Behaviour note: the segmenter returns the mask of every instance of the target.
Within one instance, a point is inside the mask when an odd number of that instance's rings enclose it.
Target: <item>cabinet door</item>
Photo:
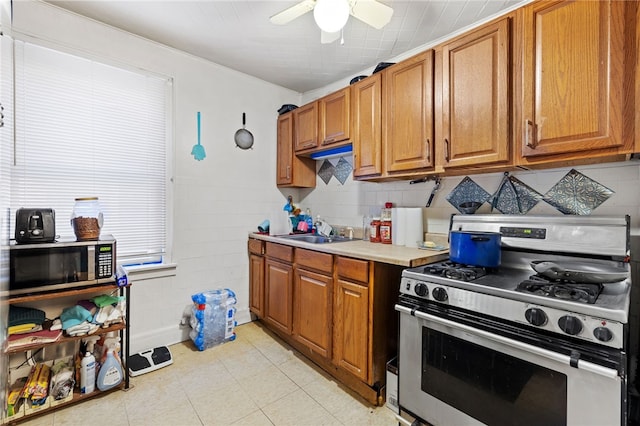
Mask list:
[[[342,280],[338,280],[335,287],[334,314],[334,363],[340,367],[350,372],[365,382],[368,381],[369,326],[369,296],[367,287]]]
[[[296,156],[293,148],[294,144],[293,140],[294,136],[294,120],[293,113],[288,113],[279,116],[277,126],[277,173],[276,182],[279,187],[315,187],[316,178],[315,173],[315,162],[309,158],[301,158]]]
[[[264,297],[265,275],[264,271],[265,261],[264,257],[250,253],[249,258],[249,286],[250,284],[249,303],[250,311],[260,318],[263,318],[264,314]]]
[[[522,157],[529,157],[554,154],[582,152],[578,158],[589,156],[598,149],[622,146],[623,77],[624,63],[623,41],[625,1],[587,1],[536,2],[522,9],[523,17],[523,51],[522,116],[518,124],[522,137]]]
[[[444,151],[444,168],[448,167],[503,163],[510,159],[510,130],[509,85],[510,81],[509,38],[509,19],[503,19],[471,33],[443,46],[441,55],[437,55],[436,66],[442,68],[442,104],[441,108],[442,132],[438,137],[438,142]]]
[[[293,147],[293,136],[294,126],[293,115],[289,113],[289,114],[280,115],[278,118],[277,129],[277,185],[286,185],[292,183],[293,176],[292,161],[294,156]]]
[[[433,82],[433,51],[429,50],[383,70],[383,145],[385,152],[385,168],[387,172],[395,172],[427,168],[434,166],[434,157]]]
[[[354,177],[371,176],[379,176],[382,172],[382,117],[381,113],[382,99],[382,84],[381,73],[377,73],[351,86],[352,120],[352,136]]]
[[[314,351],[325,357],[330,357],[331,351],[331,300],[333,279],[329,276],[297,268],[295,272],[294,299],[294,323],[293,332],[294,338]]]
[[[290,335],[292,332],[292,300],[293,278],[293,269],[292,265],[267,258],[265,262],[265,298],[264,317],[267,322],[284,333]]]
[[[294,143],[295,151],[305,150],[318,147],[318,102],[313,102],[293,110],[293,114],[295,123],[294,138]]]
[[[343,141],[348,140],[350,136],[350,92],[349,87],[346,88],[320,99],[318,103],[319,111],[320,137],[319,137],[321,145],[328,145]]]

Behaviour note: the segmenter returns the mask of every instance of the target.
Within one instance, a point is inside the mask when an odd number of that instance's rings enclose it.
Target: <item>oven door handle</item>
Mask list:
[[[538,355],[563,364],[571,365],[571,361],[570,357],[562,354],[540,348],[479,329],[426,313],[399,305],[395,305],[395,309],[401,313],[412,315],[418,318],[443,325],[502,344],[516,348],[533,354]],[[580,360],[577,368],[609,378],[614,379],[619,376],[617,370],[604,367],[584,360]]]

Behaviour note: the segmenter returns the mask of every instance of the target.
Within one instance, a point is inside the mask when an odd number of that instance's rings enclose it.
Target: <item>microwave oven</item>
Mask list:
[[[9,296],[28,294],[56,290],[84,287],[115,282],[116,260],[116,240],[110,235],[106,235],[98,240],[88,241],[62,240],[50,243],[18,244],[12,243],[9,247]]]

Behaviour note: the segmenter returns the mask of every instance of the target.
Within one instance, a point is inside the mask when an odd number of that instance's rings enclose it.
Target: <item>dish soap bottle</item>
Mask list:
[[[121,383],[123,379],[123,372],[121,362],[115,357],[113,348],[108,348],[106,359],[100,369],[97,380],[97,386],[99,390],[104,391],[111,389]]]

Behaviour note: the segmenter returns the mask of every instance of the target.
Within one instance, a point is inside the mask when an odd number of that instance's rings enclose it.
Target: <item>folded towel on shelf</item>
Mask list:
[[[62,329],[65,330],[69,329],[69,328],[80,324],[86,321],[92,321],[92,316],[90,312],[81,306],[75,304],[75,306],[64,309],[60,316],[60,319],[62,323]]]

